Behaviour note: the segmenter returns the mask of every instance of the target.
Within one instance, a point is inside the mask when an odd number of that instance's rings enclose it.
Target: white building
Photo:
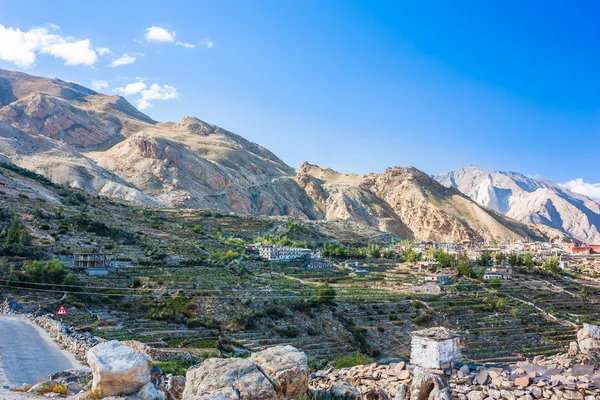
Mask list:
[[[442,327],[435,327],[419,331],[412,332],[411,349],[411,364],[432,369],[440,369],[445,364],[462,361],[462,356],[459,345],[459,338],[454,332]]]
[[[311,257],[313,252],[309,249],[297,248],[292,248],[273,245],[262,245],[258,247],[259,255],[263,258],[270,261],[289,261],[302,258]]]

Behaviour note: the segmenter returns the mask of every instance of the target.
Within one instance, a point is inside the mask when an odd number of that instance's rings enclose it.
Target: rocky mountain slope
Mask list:
[[[442,174],[435,177],[443,185],[456,188],[477,202],[507,216],[527,224],[540,224],[554,228],[587,243],[600,243],[600,205],[589,198],[585,196],[574,193],[548,181],[532,179],[518,173],[510,172],[488,171],[474,166],[470,166],[458,170]]]
[[[78,85],[55,79],[40,78],[0,69],[0,161],[10,162],[44,175],[55,182],[83,189],[90,193],[151,206],[172,208],[212,209],[253,215],[284,216],[333,222],[347,222],[412,239],[453,241],[468,238],[479,240],[517,239],[526,236],[539,238],[544,236],[540,232],[480,206],[456,190],[443,187],[425,174],[413,168],[390,168],[382,174],[352,175],[304,164],[296,172],[268,150],[237,135],[193,117],[186,117],[178,122],[157,122],[137,110],[122,97],[104,95]]]

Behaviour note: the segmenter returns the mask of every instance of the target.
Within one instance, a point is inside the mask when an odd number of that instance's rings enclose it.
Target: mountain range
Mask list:
[[[207,209],[253,215],[277,216],[331,222],[347,221],[377,231],[391,233],[403,238],[419,240],[456,241],[467,238],[479,241],[515,240],[526,237],[541,240],[569,235],[594,240],[598,234],[598,203],[566,191],[561,191],[564,202],[580,204],[565,211],[560,224],[554,214],[544,219],[542,211],[528,219],[523,216],[526,212],[510,212],[509,201],[499,185],[488,191],[489,202],[481,188],[475,196],[466,184],[458,183],[471,179],[457,171],[434,178],[415,168],[388,167],[382,174],[371,173],[363,175],[345,174],[304,162],[296,171],[265,148],[231,132],[193,117],[186,117],[178,122],[157,122],[139,111],[122,97],[102,94],[76,84],[56,79],[43,78],[0,69],[0,162],[10,162],[43,175],[55,182],[84,190],[88,192],[149,207]],[[586,212],[590,213],[588,227],[578,227],[575,220]],[[560,187],[548,183],[539,187],[558,195]],[[573,221],[565,224],[567,213]]]
[[[469,166],[458,170],[438,175],[434,178],[445,186],[457,188],[478,203],[507,216],[527,224],[539,224],[554,228],[586,243],[600,243],[600,204],[585,196],[570,191],[548,181],[533,179],[518,173],[512,172],[489,171],[473,166]]]

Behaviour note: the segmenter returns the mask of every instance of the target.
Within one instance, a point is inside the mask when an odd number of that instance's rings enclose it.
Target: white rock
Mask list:
[[[584,322],[583,327],[583,328],[578,331],[577,334],[577,338],[578,342],[580,342],[584,340],[589,338],[594,339],[600,339],[600,326],[593,325],[585,323]]]
[[[258,400],[277,400],[277,395],[273,386],[264,374],[260,372],[255,363],[250,359],[231,358],[227,359],[212,358],[204,361],[196,367],[188,370],[186,376],[186,385],[182,399],[189,400],[201,398],[212,399],[220,396],[231,399]]]
[[[137,396],[144,400],[165,400],[166,396],[164,392],[158,391],[152,383],[151,381],[145,385],[138,391]]]
[[[152,360],[149,356],[113,340],[108,342],[102,343],[97,345],[88,351],[87,356],[87,361],[91,368],[93,377],[93,381],[92,390],[96,390],[100,392],[105,396],[118,395],[127,395],[136,392],[149,382],[151,378],[151,374]]]

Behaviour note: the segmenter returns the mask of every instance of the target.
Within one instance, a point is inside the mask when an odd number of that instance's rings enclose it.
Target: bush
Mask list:
[[[171,374],[176,375],[185,376],[187,369],[194,365],[194,361],[175,360],[171,360],[173,361],[155,362],[154,361],[153,365],[159,368],[165,374]]]
[[[325,304],[333,304],[335,299],[336,295],[335,289],[331,288],[327,282],[325,282],[317,287],[315,291],[315,295],[318,302]]]
[[[372,358],[359,352],[347,355],[338,355],[336,356],[333,364],[335,369],[348,368],[358,365],[372,364],[373,360]]]
[[[191,318],[194,317],[193,303],[192,303],[191,299],[183,295],[178,295],[178,296],[167,299],[164,304],[150,308],[146,315],[146,318],[158,320],[162,320],[180,323],[185,322],[187,318]]]
[[[316,371],[321,370],[326,368],[328,364],[328,359],[318,356],[310,356],[308,359],[308,365],[311,370],[312,371]]]
[[[17,216],[14,216],[11,224],[0,233],[0,238],[2,245],[2,252],[8,255],[14,255],[18,256],[26,255],[31,244],[32,238],[30,234],[25,229],[24,225]]]
[[[434,312],[431,310],[426,310],[422,312],[417,316],[412,319],[413,324],[421,326],[424,325],[433,320]]]

